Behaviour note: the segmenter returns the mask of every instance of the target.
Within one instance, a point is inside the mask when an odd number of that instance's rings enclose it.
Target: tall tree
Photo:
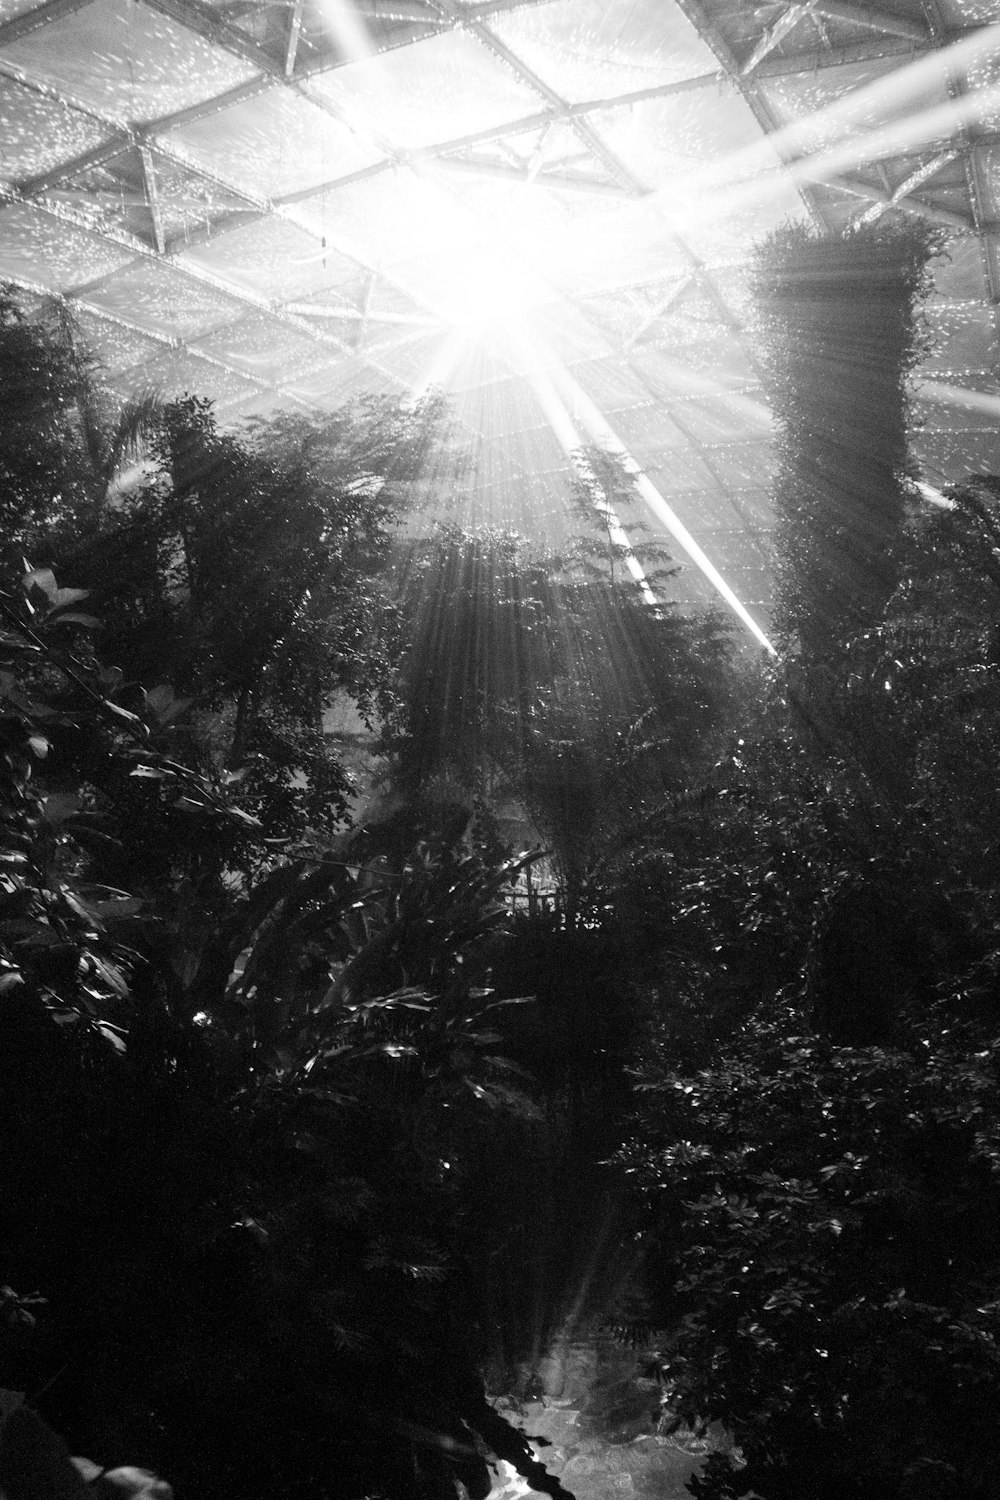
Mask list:
[[[167,684],[190,701],[201,730],[197,751],[242,778],[245,804],[261,816],[268,836],[298,837],[309,827],[330,833],[345,813],[350,781],[323,731],[323,712],[335,693],[346,692],[366,711],[387,707],[388,673],[383,629],[392,608],[378,579],[407,481],[418,471],[436,416],[431,406],[405,413],[384,402],[367,402],[323,421],[281,417],[245,432],[222,431],[208,402],[189,397],[163,406],[141,481],[103,506],[91,524],[63,536],[57,561],[67,582],[89,582],[94,610],[104,623],[102,642],[128,682]]]

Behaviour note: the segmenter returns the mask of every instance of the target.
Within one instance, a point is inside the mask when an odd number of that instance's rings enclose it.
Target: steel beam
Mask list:
[[[304,0],[294,0],[294,4],[290,13],[284,60],[284,77],[289,80],[294,74],[296,57],[301,31]]]
[[[280,79],[284,79],[284,63],[279,61],[249,35],[219,18],[216,12],[198,0],[142,0],[146,5],[191,31],[256,67],[261,72]]]
[[[493,163],[478,163],[473,161],[439,156],[434,159],[434,166],[452,173],[517,185],[538,187],[579,192],[630,201],[635,195],[617,183],[608,183],[541,171],[531,174],[528,169],[522,170]]]
[[[779,45],[786,35],[808,17],[817,7],[819,0],[801,0],[801,3],[790,4],[763,34],[747,60],[741,65],[740,72],[744,77],[754,72],[760,63]]]
[[[822,15],[830,19],[919,42],[928,42],[932,39],[926,24],[876,7],[852,3],[848,0],[817,0],[816,9]]]
[[[136,145],[136,140],[131,132],[120,132],[109,140],[43,173],[21,180],[17,185],[19,194],[26,198],[43,194],[73,175],[101,166]]]
[[[158,255],[163,256],[166,250],[166,246],[163,223],[159,200],[155,171],[150,150],[145,146],[139,147],[146,198],[152,224],[154,242]]]
[[[655,306],[643,320],[636,331],[623,343],[623,350],[631,350],[656,323],[686,298],[689,292],[699,286],[700,277],[696,274],[686,278],[678,287],[674,288],[668,296]]]
[[[964,233],[975,232],[975,225],[971,216],[931,205],[920,199],[909,196],[900,196],[851,176],[838,174],[818,176],[815,180],[817,184],[868,200],[872,204],[880,205],[880,212],[890,208],[897,208]]]
[[[353,0],[349,7],[367,20],[378,22],[409,22],[428,25],[435,28],[452,25],[450,18],[443,16],[439,11],[421,3],[417,0]],[[336,4],[336,0],[330,0],[330,4]]]
[[[92,0],[47,0],[47,2],[11,19],[0,25],[0,48],[10,45],[37,30],[71,15],[89,5]]]
[[[849,44],[827,48],[813,48],[766,58],[754,69],[754,78],[759,81],[771,78],[809,74],[840,67],[851,67],[870,62],[897,59],[901,62],[913,60],[933,50],[935,45],[930,38],[920,43],[896,37],[890,38],[880,36]]]
[[[855,223],[860,224],[874,222],[891,207],[902,207],[912,212],[920,212],[930,206],[917,199],[913,199],[913,194],[936,175],[944,166],[956,158],[958,153],[953,149],[941,153],[909,173],[903,181],[890,190],[887,198],[878,200],[856,217]]]

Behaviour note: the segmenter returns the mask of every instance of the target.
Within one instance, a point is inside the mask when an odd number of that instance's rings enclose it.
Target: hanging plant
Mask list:
[[[908,405],[906,380],[922,349],[914,311],[928,287],[928,263],[939,248],[939,236],[921,220],[860,226],[840,236],[820,235],[802,225],[784,227],[766,240],[757,252],[754,278],[759,359],[776,423],[777,461],[773,492],[778,557],[776,627],[785,640],[813,659],[876,620],[894,585],[910,480],[907,456]]]

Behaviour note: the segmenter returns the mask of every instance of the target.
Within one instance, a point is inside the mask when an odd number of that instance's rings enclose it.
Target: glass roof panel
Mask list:
[[[107,126],[63,104],[33,92],[6,78],[0,78],[0,177],[11,183],[42,174],[61,162],[90,150],[109,137],[111,132]]]
[[[391,265],[432,251],[436,254],[446,251],[451,255],[464,253],[466,247],[480,239],[483,228],[435,178],[401,166],[317,195],[295,206],[296,221],[309,224],[317,234],[326,234],[333,243],[370,264]]]
[[[564,171],[550,175],[543,171],[530,183],[519,177],[516,167],[494,168],[498,176],[488,176],[491,167],[441,158],[422,169],[422,175],[439,184],[442,192],[463,205],[469,216],[492,233],[517,245],[521,253],[528,255],[553,238],[578,233],[577,216],[611,213],[622,199],[619,190],[613,187],[609,193],[595,191],[593,179],[580,178],[579,189],[570,185],[574,179]],[[498,174],[505,171],[510,175],[503,177]]]
[[[649,388],[623,360],[610,358],[577,363],[573,368],[574,377],[603,410],[618,411],[623,408],[648,406],[651,400]]]
[[[981,244],[974,236],[967,236],[963,238],[955,237],[949,241],[946,253],[937,258],[934,264],[934,292],[931,299],[977,300],[983,298],[985,290],[983,257]],[[997,170],[1000,177],[1000,155],[997,159]]]
[[[749,345],[739,340],[731,330],[723,328],[694,330],[691,337],[677,337],[672,322],[656,342],[643,342],[635,357],[641,358],[644,374],[651,387],[665,397],[696,391],[710,395],[730,389],[743,390],[756,384]]]
[[[187,352],[166,351],[142,366],[143,383],[156,391],[164,398],[176,398],[186,393],[206,397],[223,405],[240,402],[253,397],[257,389],[254,384]],[[120,379],[113,383],[123,391],[132,387],[132,382],[125,384]]]
[[[152,338],[109,318],[96,316],[85,308],[77,308],[77,319],[89,347],[95,355],[101,371],[111,375],[117,375],[158,357],[163,351],[163,341]]]
[[[975,304],[932,308],[927,311],[926,316],[932,343],[930,355],[922,364],[928,371],[952,370],[956,371],[988,369],[995,367],[998,354],[996,330],[983,319]]]
[[[170,138],[189,159],[257,196],[274,198],[324,184],[373,164],[383,155],[367,140],[360,138],[319,106],[286,88],[277,88],[174,130]]]
[[[673,451],[680,449],[691,451],[691,439],[672,421],[668,409],[661,407],[655,408],[647,407],[621,411],[616,414],[614,426],[618,436],[629,448],[641,449],[646,457],[659,453],[665,449]]]
[[[887,86],[888,77],[899,67],[899,58],[887,57],[849,65],[827,67],[810,72],[789,73],[762,81],[761,87],[768,104],[782,123],[807,119],[811,149],[836,143],[843,139],[845,118],[853,132],[869,131],[912,114],[915,106],[912,92],[898,90]],[[934,81],[923,75],[916,107],[926,111],[949,100],[946,69],[940,67]]]
[[[974,398],[986,386],[985,394],[994,401],[1000,398],[997,381],[963,377],[945,378],[936,377],[931,381],[918,381],[913,403],[914,415],[918,427],[929,432],[968,430],[994,426],[988,414],[969,403],[969,394]]]
[[[944,22],[949,28],[962,29],[977,24],[987,24],[996,21],[996,7],[995,0],[938,0],[938,6]]]
[[[77,172],[68,172],[44,193],[41,201],[70,209],[76,219],[96,230],[135,238],[143,248],[153,248],[158,231],[169,245],[197,233],[219,216],[246,208],[246,203],[212,181],[198,175],[160,153],[147,152],[145,157],[135,147],[129,147]],[[157,217],[155,226],[150,203],[147,175],[153,178],[157,203]]]
[[[976,112],[976,124],[982,130],[996,131],[1000,126],[1000,108],[997,104],[998,90],[1000,83],[1000,56],[995,55],[983,58],[965,70],[966,86],[971,94],[991,92],[994,107],[990,110],[981,109]]]
[[[354,266],[332,248],[324,246],[316,236],[285,220],[271,217],[251,223],[191,248],[178,258],[178,265],[189,263],[268,300],[287,300],[304,295],[320,287],[338,283],[354,273]]]
[[[36,4],[38,0],[0,0],[0,25],[26,12]]]
[[[707,200],[702,214],[689,216],[682,220],[682,230],[687,243],[709,267],[717,268],[739,266],[745,263],[749,247],[766,237],[778,224],[805,218],[801,197],[793,186],[775,183],[759,198],[745,198],[731,209],[725,209],[727,199]]]
[[[131,260],[136,252],[104,240],[30,203],[13,203],[0,210],[0,260],[6,276],[59,292],[106,275]]]
[[[679,274],[691,267],[694,257],[673,236],[669,225],[655,208],[641,199],[625,200],[617,214],[588,218],[585,231],[577,224],[559,247],[559,280],[567,293],[583,297],[645,284],[673,273]]]
[[[385,369],[357,359],[349,359],[327,367],[301,373],[288,382],[288,388],[308,404],[332,410],[366,393],[390,393],[399,396],[404,385]]]
[[[636,0],[625,8],[608,4],[606,0],[555,0],[549,4],[521,9],[487,18],[488,28],[518,55],[547,86],[571,102],[604,98],[657,86],[719,70],[716,57],[681,11],[658,0]]]
[[[220,328],[196,341],[193,347],[256,379],[272,384],[283,379],[289,370],[331,361],[331,349],[296,328],[265,315],[255,318],[243,319]]]
[[[345,118],[400,148],[409,149],[453,140],[539,112],[539,95],[515,78],[510,68],[493,55],[473,36],[464,32],[454,32],[346,65],[308,80],[305,89],[344,113]]]
[[[949,105],[939,29],[908,42],[877,11],[803,17],[779,41],[767,35],[778,9],[722,0],[550,0],[469,11],[463,0],[428,0],[426,25],[408,0],[308,0],[293,14],[283,0],[0,0],[0,180],[12,186],[0,208],[0,273],[29,288],[67,293],[120,389],[157,380],[214,394],[226,419],[281,403],[329,409],[365,390],[409,391],[432,379],[456,393],[455,446],[466,445],[481,513],[564,534],[567,447],[617,433],[700,536],[718,533],[735,586],[767,594],[759,531],[767,526],[768,424],[745,328],[752,316],[745,270],[753,241],[790,216],[837,230],[868,211],[925,214],[950,231],[927,323],[936,345],[923,379],[996,392],[1000,151],[988,136],[998,57],[957,78],[965,92]],[[920,398],[930,424],[917,450],[933,472],[996,450],[994,414],[939,394]],[[996,0],[940,0],[940,14],[957,26],[995,20]],[[836,154],[793,175],[780,162],[830,145]],[[704,587],[687,567],[677,597],[696,597]],[[959,44],[986,57],[992,32]],[[917,0],[894,9],[922,26]],[[440,456],[441,477],[455,468],[452,446]]]
[[[184,163],[159,151],[149,151],[148,170],[153,174],[159,217],[168,242],[184,241],[211,225],[221,216],[242,212],[247,209],[246,201],[221,183],[189,169]]]
[[[709,451],[712,467],[720,482],[741,493],[748,488],[765,482],[772,469],[773,455],[770,442],[746,442],[714,447]]]
[[[648,450],[641,447],[637,456],[645,469],[652,473],[656,467],[655,483],[667,498],[675,494],[697,492],[705,498],[699,499],[698,512],[703,524],[708,525],[713,509],[718,507],[720,500],[716,478],[694,449],[671,449],[669,462],[659,468],[649,459],[659,453],[659,449],[651,446]]]
[[[591,121],[620,158],[648,188],[663,187],[727,153],[741,148],[760,133],[746,103],[728,81],[718,81],[701,88],[598,111]]]
[[[916,433],[912,446],[922,469],[931,479],[945,484],[960,475],[996,473],[1000,467],[1000,432],[997,428],[985,429],[977,427],[967,430]]]
[[[762,403],[758,405],[744,398],[724,392],[719,392],[712,397],[688,398],[674,408],[675,414],[683,418],[685,427],[701,444],[724,443],[749,437],[769,437],[772,426],[769,410]]]
[[[762,558],[760,548],[756,541],[742,526],[728,526],[730,527],[708,528],[705,539],[705,549],[725,576],[733,579],[734,583],[748,572],[757,572],[761,566]]]
[[[107,312],[173,339],[185,339],[204,332],[222,322],[230,322],[245,310],[239,302],[177,270],[158,263],[149,258],[138,261],[108,280],[103,287],[88,292],[86,300]]]
[[[493,246],[482,239],[453,255],[437,251],[392,267],[392,279],[412,296],[430,316],[437,317],[441,334],[468,315],[484,314],[487,318],[494,308],[502,306],[503,291],[496,286],[495,277],[502,260]],[[551,290],[543,279],[529,269],[517,267],[518,294],[523,307],[533,307],[551,299]],[[475,328],[469,328],[468,337],[476,337]]]
[[[572,116],[561,118],[550,109],[539,115],[537,111],[530,116],[530,122],[501,133],[486,132],[467,145],[449,152],[449,157],[483,160],[527,170],[564,175],[594,176],[599,174],[606,179],[610,174],[594,158],[592,146],[583,140]]]
[[[5,56],[35,77],[109,119],[122,122],[158,118],[214,96],[253,76],[254,68],[154,10],[130,0],[94,0],[75,11],[51,22],[2,48]]]

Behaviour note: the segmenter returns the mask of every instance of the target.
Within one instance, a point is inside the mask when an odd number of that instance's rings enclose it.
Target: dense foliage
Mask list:
[[[479,1179],[500,1133],[528,1159],[540,1109],[517,1067],[502,1056],[492,993],[475,979],[478,953],[507,915],[506,889],[517,864],[488,868],[465,850],[413,851],[392,877],[341,860],[253,789],[253,739],[233,753],[241,701],[252,697],[258,721],[281,708],[316,715],[325,688],[347,687],[364,703],[380,644],[361,630],[362,595],[386,528],[386,469],[398,480],[400,425],[378,410],[315,429],[283,422],[243,440],[220,435],[205,406],[189,401],[152,414],[150,475],[131,496],[94,491],[45,538],[24,507],[22,539],[65,559],[76,584],[39,565],[0,592],[0,814],[3,820],[0,927],[2,1177],[0,1387],[26,1392],[78,1451],[151,1465],[188,1493],[383,1496],[486,1494],[491,1460],[502,1455],[545,1492],[559,1493],[522,1438],[487,1405],[479,1367],[497,1345],[483,1314],[491,1293],[472,1263],[486,1229]],[[325,596],[312,649],[280,658],[300,613]],[[51,398],[68,430],[76,420],[77,388]],[[282,770],[273,755],[260,780],[265,792]],[[41,359],[60,343],[35,329]]]
[[[695,1488],[707,1498],[754,1493],[766,1497],[995,1496],[1000,1459],[992,1416],[1000,1390],[1000,1321],[996,1300],[1000,1211],[996,835],[996,569],[1000,488],[986,479],[952,492],[950,509],[915,514],[901,558],[902,580],[876,623],[805,680],[794,668],[723,764],[703,801],[676,805],[665,826],[670,847],[645,850],[623,890],[679,908],[638,1073],[639,1099],[632,1136],[620,1155],[648,1207],[649,1318],[665,1331],[663,1373],[676,1411],[691,1421],[720,1420],[738,1438],[743,1460],[717,1454]]]
[[[1000,1377],[1000,893],[995,748],[1000,730],[1000,482],[982,477],[952,491],[947,509],[906,508],[900,383],[913,347],[909,318],[929,246],[922,236],[881,228],[820,249],[797,232],[771,244],[761,261],[779,412],[783,627],[804,649],[776,666],[734,661],[721,623],[650,604],[637,583],[670,559],[621,539],[636,532],[629,478],[608,454],[581,453],[572,489],[582,534],[555,559],[507,533],[449,528],[404,547],[392,528],[431,443],[435,412],[368,403],[319,422],[290,417],[226,433],[203,401],[110,403],[64,317],[37,325],[0,303],[0,414],[5,546],[0,605],[0,1391],[22,1390],[73,1446],[107,1464],[144,1461],[189,1494],[443,1500],[486,1495],[501,1456],[542,1493],[562,1488],[486,1398],[484,1371],[508,1398],[536,1392],[544,1355],[607,1313],[645,1350],[672,1420],[723,1426],[738,1444],[714,1454],[693,1488],[705,1500],[756,1494],[764,1500],[997,1500]],[[382,727],[383,791],[361,828],[350,829],[350,776],[323,717],[338,693]],[[529,900],[526,873],[542,861],[504,847],[512,825],[541,834],[552,900]],[[607,1415],[607,1432],[642,1432],[655,1402],[647,1379]],[[854,379],[873,333],[884,346],[865,378]]]

